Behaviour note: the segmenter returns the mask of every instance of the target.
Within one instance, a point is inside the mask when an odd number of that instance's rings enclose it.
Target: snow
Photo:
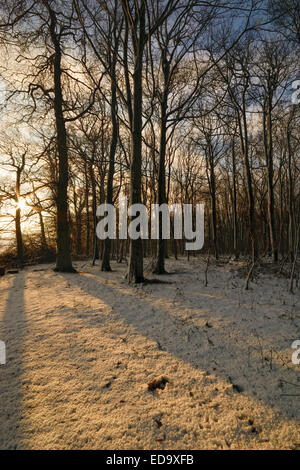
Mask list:
[[[114,273],[101,273],[99,266],[91,267],[88,263],[76,262],[78,274],[55,274],[49,266],[32,267],[14,275],[7,275],[0,279],[0,340],[5,341],[7,350],[7,364],[0,366],[0,448],[9,449],[278,449],[296,449],[300,447],[299,424],[300,366],[292,363],[292,343],[300,338],[300,306],[299,289],[294,296],[288,292],[288,280],[272,274],[261,274],[248,292],[244,290],[245,281],[240,274],[240,264],[210,265],[208,273],[208,287],[204,286],[205,260],[193,258],[189,260],[168,260],[167,269],[171,274],[160,277],[165,283],[129,287],[124,280],[126,266],[113,263]],[[159,377],[167,379],[165,386],[151,391],[147,385]]]

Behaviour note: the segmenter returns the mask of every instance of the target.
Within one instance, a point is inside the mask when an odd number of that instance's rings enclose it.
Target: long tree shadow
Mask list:
[[[147,299],[143,292],[138,296],[134,289],[126,288],[120,284],[103,282],[87,272],[85,275],[72,276],[62,275],[69,282],[76,285],[85,292],[98,299],[114,308],[113,314],[116,320],[124,320],[131,325],[142,335],[149,338],[157,343],[157,347],[190,364],[194,367],[205,371],[209,370],[212,375],[218,376],[228,384],[232,384],[232,377],[236,376],[238,363],[240,367],[239,379],[243,379],[243,383],[236,386],[234,390],[241,391],[256,400],[262,401],[268,406],[277,408],[285,418],[299,420],[299,415],[295,416],[291,411],[291,401],[296,397],[282,397],[282,391],[278,378],[291,383],[297,381],[297,374],[295,370],[284,367],[274,361],[271,368],[262,366],[260,386],[255,381],[255,377],[258,372],[257,364],[253,366],[249,365],[249,351],[236,341],[236,331],[232,331],[232,335],[224,336],[221,328],[213,330],[213,340],[209,339],[209,329],[201,328],[195,319],[183,319],[169,311],[162,305],[156,306],[151,298]],[[224,298],[216,298],[214,302],[221,302],[222,308],[229,310],[233,308],[233,303],[228,300],[228,306],[224,305]],[[214,344],[223,345],[214,349]],[[259,363],[262,358],[258,358],[256,363]],[[245,367],[240,365],[244,361]],[[92,321],[88,317],[87,322]],[[118,304],[115,308],[114,302]],[[247,377],[247,373],[252,375]],[[241,363],[241,354],[243,359]]]
[[[25,272],[20,272],[15,277],[7,300],[4,318],[3,316],[0,338],[6,345],[6,364],[0,367],[0,427],[1,431],[0,436],[0,449],[17,449],[19,445],[22,432],[22,415],[21,410],[22,388],[22,374],[23,348],[25,332],[24,290],[25,284]]]

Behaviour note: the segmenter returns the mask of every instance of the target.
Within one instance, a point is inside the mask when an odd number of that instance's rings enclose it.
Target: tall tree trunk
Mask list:
[[[24,262],[24,252],[22,235],[21,224],[21,208],[17,205],[16,210],[15,219],[16,239],[18,264],[20,268],[23,268]],[[18,205],[19,200],[20,190],[20,173],[18,168],[17,173],[16,195],[16,201]]]
[[[166,87],[162,99],[161,108],[160,142],[159,164],[158,175],[158,204],[161,205],[166,203],[166,187],[165,166],[166,144],[166,132],[167,120],[167,106],[168,92]],[[159,216],[159,238],[157,244],[157,254],[156,265],[153,273],[160,274],[166,274],[165,266],[166,248],[166,243],[162,235],[162,225],[163,223],[162,214],[160,211]],[[164,68],[164,74],[165,88],[167,85],[169,78],[169,64],[166,59],[163,64]]]
[[[210,194],[211,198],[212,222],[212,235],[215,255],[215,259],[218,260],[219,256],[218,250],[217,229],[217,220],[216,197],[216,192],[215,175],[214,160],[212,152],[211,143],[209,145],[209,160],[210,182]]]
[[[294,238],[295,240],[294,233],[295,224],[294,215],[294,185],[292,171],[292,153],[291,138],[290,123],[288,123],[287,132],[288,157],[288,235],[288,251],[290,256],[290,260],[293,261],[294,259]]]
[[[211,203],[211,229],[215,258],[217,260],[219,256],[218,251],[217,228],[217,220],[216,197],[215,169],[215,164],[214,159],[211,139],[211,135],[207,133],[206,138],[206,150],[205,154],[206,158],[206,168],[207,178],[209,186],[209,190]]]
[[[90,220],[89,199],[89,180],[87,168],[87,164],[86,159],[84,164],[85,182],[85,202],[86,222],[86,239],[85,250],[86,256],[88,256],[90,252]]]
[[[237,197],[236,176],[236,158],[235,154],[234,137],[232,140],[232,156],[233,178],[233,245],[235,260],[238,260],[239,256],[238,241],[238,236],[237,215]]]
[[[116,80],[115,72],[116,58],[114,55],[112,68],[113,67],[111,79],[111,108],[112,130],[112,135],[110,148],[109,163],[109,167],[107,181],[107,189],[106,200],[107,204],[113,204],[113,186],[114,176],[115,160],[115,156],[118,140],[118,134],[119,130],[118,128],[117,105]],[[103,271],[111,271],[110,261],[111,249],[111,242],[110,238],[106,238],[104,242],[104,246],[103,253],[101,269]]]
[[[253,262],[257,257],[256,227],[255,220],[255,201],[253,192],[252,177],[249,155],[248,127],[247,122],[245,95],[243,96],[243,103],[242,122],[239,116],[239,123],[241,144],[241,148],[243,156],[244,163],[244,167],[246,178],[247,186],[248,208],[249,225],[250,231],[251,253]]]
[[[24,264],[24,255],[22,235],[21,226],[21,209],[18,207],[16,210],[15,220],[16,236],[17,248],[17,252],[18,264],[20,268],[23,268]]]
[[[267,110],[264,110],[263,118],[264,134],[264,144],[267,169],[268,200],[268,221],[270,238],[270,242],[273,260],[274,263],[278,262],[278,252],[276,232],[275,224],[274,203],[274,198],[273,175],[274,172],[273,167],[273,143],[272,114],[271,116],[272,108],[272,96],[269,90],[267,100]]]
[[[94,158],[93,156],[93,158],[89,165],[89,172],[91,181],[92,197],[92,205],[93,227],[93,256],[92,265],[94,266],[97,258],[98,256],[98,239],[96,234],[97,218],[96,214],[97,208],[97,203],[96,184],[94,170],[93,166]]]
[[[19,205],[20,199],[21,176],[23,170],[25,165],[25,155],[23,155],[21,167],[17,168],[16,182],[15,193],[16,198],[15,198],[17,206],[16,207],[15,221],[16,237],[17,250],[18,266],[22,269],[24,265],[24,249],[22,233],[21,224],[21,209]]]
[[[68,188],[69,170],[68,159],[67,136],[65,121],[63,113],[63,99],[61,78],[62,72],[61,66],[62,54],[59,35],[57,33],[57,23],[56,14],[49,5],[49,1],[43,1],[49,11],[50,19],[49,29],[51,38],[55,52],[53,58],[54,90],[54,106],[57,140],[57,145],[59,165],[59,172],[57,192],[57,255],[55,271],[62,272],[76,272],[72,265],[71,256],[69,227],[68,214]]]
[[[45,229],[44,218],[43,220],[42,210],[39,210],[38,215],[39,213],[39,218],[41,234],[41,243],[43,252],[45,252],[45,254],[48,250],[48,247],[46,238]]]
[[[135,60],[133,76],[133,112],[132,135],[132,155],[130,171],[130,205],[141,203],[141,178],[142,156],[142,98],[143,94],[142,85],[142,78],[143,56],[145,41],[145,4],[142,2],[139,13],[139,34],[135,48]],[[144,281],[143,268],[143,251],[142,238],[135,239],[137,240],[130,239],[130,256],[128,270],[128,283],[140,283]]]

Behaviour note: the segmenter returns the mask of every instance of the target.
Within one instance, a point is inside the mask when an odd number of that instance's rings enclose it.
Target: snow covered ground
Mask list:
[[[83,262],[76,262],[78,274],[57,274],[45,265],[27,269],[17,274],[7,275],[0,279],[0,339],[6,342],[8,364],[0,366],[0,448],[39,449],[300,449],[299,419],[300,365],[293,365],[291,344],[300,337],[300,306],[299,289],[294,296],[288,293],[288,281],[275,275],[261,274],[249,291],[245,291],[239,263],[209,267],[208,287],[204,287],[205,260],[192,258],[190,262],[169,260],[166,266],[171,274],[160,278],[168,283],[129,287],[123,279],[126,266],[113,263],[114,273],[100,273],[99,266],[91,267]],[[151,391],[147,385],[162,375],[167,381],[165,387]]]

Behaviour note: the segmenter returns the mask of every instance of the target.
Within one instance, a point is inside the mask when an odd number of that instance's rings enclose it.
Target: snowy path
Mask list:
[[[291,364],[292,342],[300,337],[300,298],[289,294],[286,280],[261,276],[253,290],[246,292],[236,270],[229,265],[225,267],[210,267],[208,288],[203,285],[204,262],[193,259],[190,263],[169,261],[168,269],[176,273],[162,278],[169,284],[150,284],[140,287],[129,287],[123,280],[125,266],[114,265],[115,273],[99,273],[99,267],[93,268],[77,263],[80,273],[76,275],[56,274],[50,270],[36,271],[37,267],[0,279],[0,337],[7,345],[7,364],[0,367],[0,448],[58,449],[85,448],[112,449],[199,449],[204,448],[229,449],[300,448],[299,421],[300,415],[299,396],[285,396],[300,394],[300,366]],[[162,375],[169,380],[164,390],[148,391],[147,383]]]

